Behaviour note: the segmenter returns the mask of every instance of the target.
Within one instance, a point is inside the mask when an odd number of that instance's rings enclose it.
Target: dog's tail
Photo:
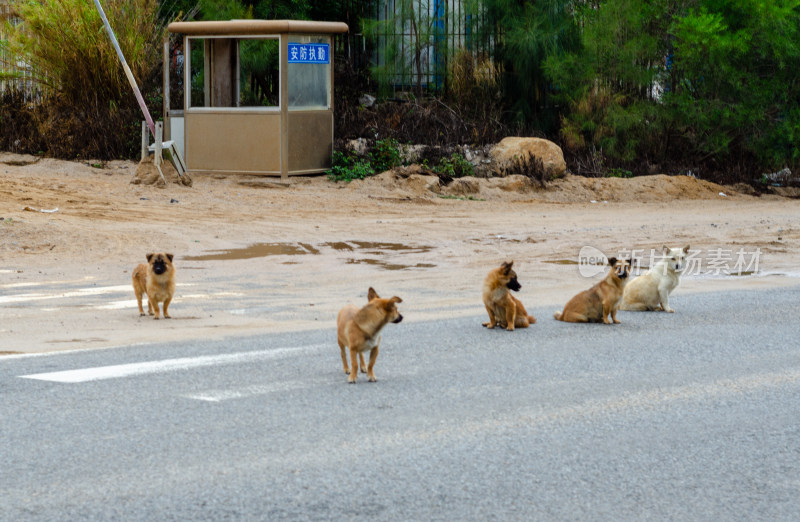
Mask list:
[[[528,315],[527,318],[530,324],[535,324],[536,322],[536,320],[534,316],[530,315]]]
[[[556,311],[554,314],[554,319],[559,320],[561,320],[562,316],[562,311]]]

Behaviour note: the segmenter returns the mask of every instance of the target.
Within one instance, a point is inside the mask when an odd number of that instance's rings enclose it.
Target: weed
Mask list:
[[[326,173],[331,181],[343,181],[348,182],[357,179],[362,179],[374,175],[375,171],[372,166],[369,160],[361,158],[355,155],[347,154],[334,150],[332,158],[332,167]]]
[[[606,173],[606,177],[623,178],[632,178],[634,174],[630,171],[625,169],[619,168],[610,168]]]
[[[402,164],[398,140],[387,138],[382,140],[378,140],[370,154],[370,162],[375,172],[378,173],[386,171]]]
[[[438,165],[433,170],[438,173],[444,174],[450,177],[455,178],[467,176],[474,176],[474,166],[461,154],[456,152],[451,154],[450,158],[441,158]]]
[[[506,174],[513,173],[518,173],[527,177],[540,183],[543,188],[548,180],[548,175],[542,160],[531,153],[532,152],[528,152],[521,156],[515,156],[506,169]]]

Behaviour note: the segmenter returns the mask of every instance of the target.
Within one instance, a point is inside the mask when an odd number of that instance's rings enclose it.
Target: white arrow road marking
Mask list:
[[[18,376],[22,378],[65,383],[77,383],[149,374],[165,373],[203,367],[230,364],[238,364],[289,357],[304,353],[330,349],[329,343],[295,347],[286,347],[268,350],[186,358],[181,358],[80,369]]]

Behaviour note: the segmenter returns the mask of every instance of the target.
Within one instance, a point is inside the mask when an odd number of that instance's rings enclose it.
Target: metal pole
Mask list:
[[[98,0],[93,0],[101,17],[112,44],[120,60],[126,75],[134,91],[138,103],[143,113],[149,129],[154,137],[156,133],[155,125],[138,87],[135,79],[130,69],[120,48],[114,33],[102,8]]]

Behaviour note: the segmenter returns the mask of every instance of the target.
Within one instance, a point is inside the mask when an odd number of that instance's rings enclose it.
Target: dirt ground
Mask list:
[[[569,176],[542,188],[523,177],[459,180],[440,188],[437,178],[413,174],[413,169],[346,184],[331,182],[323,176],[291,178],[287,185],[265,177],[194,175],[192,187],[171,183],[164,187],[134,183],[137,165],[133,162],[66,162],[0,152],[0,353],[9,354],[92,348],[334,327],[337,310],[348,302],[363,302],[369,285],[385,296],[402,296],[401,311],[409,321],[484,314],[480,293],[485,273],[505,260],[513,260],[523,288],[518,296],[529,309],[548,307],[540,321],[552,320],[552,311],[595,281],[582,275],[577,263],[582,247],[595,247],[606,254],[628,256],[634,249],[645,267],[662,246],[692,246],[694,265],[683,277],[670,302],[679,314],[681,293],[800,284],[800,205],[797,199],[772,195],[757,196],[683,176],[652,176],[630,179],[591,179]],[[132,268],[154,250],[174,253],[178,284],[170,321],[139,317],[130,281]]]

